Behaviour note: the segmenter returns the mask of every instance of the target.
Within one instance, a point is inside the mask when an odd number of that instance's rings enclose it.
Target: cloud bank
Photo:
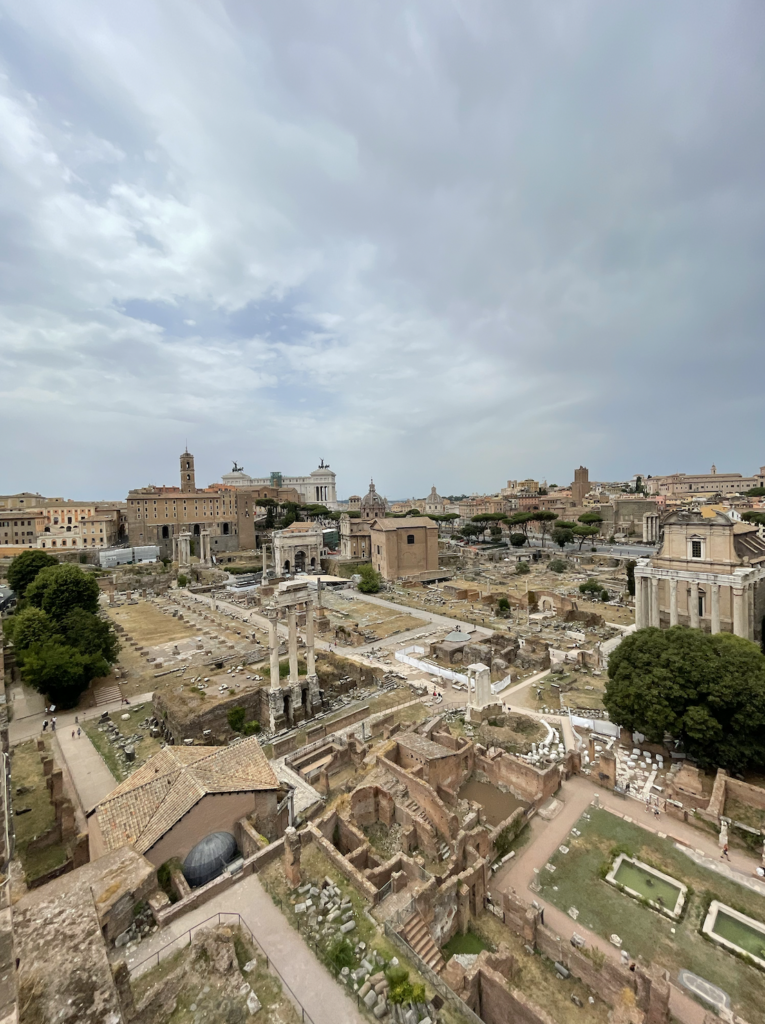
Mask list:
[[[509,477],[535,476],[566,484],[581,461],[596,479],[709,468],[750,473],[763,462],[765,167],[765,9],[756,2],[597,3],[581,0],[531,5],[519,0],[390,3],[138,0],[126,5],[83,0],[4,0],[0,5],[0,432],[4,440],[0,492],[29,489],[75,497],[121,497],[129,486],[176,481],[178,455],[188,440],[202,483],[216,481],[236,457],[252,475],[309,472],[322,456],[337,470],[340,495],[362,493],[371,474],[388,496],[496,489]]]

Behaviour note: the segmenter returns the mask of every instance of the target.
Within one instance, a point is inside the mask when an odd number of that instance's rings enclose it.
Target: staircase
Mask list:
[[[400,932],[402,936],[408,944],[418,955],[435,973],[440,974],[445,966],[445,962],[439,949],[436,945],[430,932],[420,913],[416,911],[406,922]]]

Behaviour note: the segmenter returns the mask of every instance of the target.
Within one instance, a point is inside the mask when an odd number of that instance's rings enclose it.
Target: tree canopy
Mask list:
[[[603,522],[602,516],[596,512],[588,512],[578,516],[578,522],[584,525],[590,525],[599,524]]]
[[[95,614],[98,608],[99,590],[96,578],[83,572],[78,566],[69,564],[57,564],[41,570],[27,589],[26,597],[31,605],[41,609],[55,619],[60,619],[77,606]]]
[[[579,540],[579,549],[580,551],[585,540],[589,538],[593,538],[599,534],[599,527],[596,525],[578,525],[580,526],[575,526],[572,532],[573,537]]]
[[[609,678],[603,700],[612,720],[629,730],[643,733],[650,742],[662,742],[666,733],[682,743],[686,752],[704,766],[719,766],[739,771],[749,765],[765,765],[765,657],[756,644],[728,633],[708,634],[681,625],[665,630],[646,628],[626,637],[610,656],[608,668]]]
[[[574,533],[572,529],[565,528],[556,524],[556,526],[552,532],[552,540],[562,549],[569,543],[573,541],[574,537]]]
[[[77,565],[57,564],[40,569],[27,588],[27,606],[6,621],[4,628],[13,644],[24,681],[50,698],[51,702],[63,708],[75,706],[81,693],[94,678],[108,674],[109,664],[116,661],[120,647],[113,625],[97,615],[99,591],[96,579],[82,571]]]
[[[23,552],[13,559],[7,573],[7,582],[19,599],[24,597],[29,586],[34,580],[40,571],[46,568],[59,565],[57,559],[44,551],[31,549]]]
[[[359,567],[358,572],[362,578],[358,585],[359,592],[367,593],[375,593],[380,590],[382,583],[382,577],[374,568],[371,564],[365,564]]]

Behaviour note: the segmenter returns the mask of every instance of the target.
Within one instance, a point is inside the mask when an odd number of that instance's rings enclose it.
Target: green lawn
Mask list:
[[[141,741],[135,745],[135,759],[127,770],[117,758],[115,747],[107,738],[106,734],[99,729],[99,719],[91,719],[84,722],[82,727],[117,781],[122,781],[151,756],[160,750],[164,741],[150,736],[148,730],[138,730],[136,724],[152,714],[151,705],[143,704],[140,708],[126,707],[110,714],[110,719],[125,737],[129,737],[140,731],[142,735]],[[122,719],[122,714],[130,714],[130,720],[125,723]]]
[[[581,837],[570,836],[564,843],[569,847],[569,854],[556,853],[551,862],[557,868],[553,874],[541,867],[538,879],[542,887],[542,897],[566,912],[572,906],[579,909],[578,924],[607,938],[614,932],[622,938],[624,948],[633,957],[664,966],[675,979],[681,966],[724,989],[731,997],[735,1011],[753,1024],[765,1024],[765,973],[709,943],[699,932],[710,898],[717,899],[765,923],[765,899],[725,878],[696,864],[673,844],[603,810],[589,808],[589,821],[583,816],[576,825]],[[616,847],[690,886],[682,921],[676,923],[651,910],[607,883],[601,877],[601,867],[613,860],[612,851]]]
[[[41,752],[37,751],[36,740],[31,740],[13,747],[11,754],[11,777],[13,789],[14,826],[16,839],[15,852],[23,867],[26,877],[30,880],[42,875],[64,863],[67,858],[67,850],[63,844],[57,843],[37,851],[27,849],[30,840],[51,828],[55,822],[55,809],[50,800],[41,760]],[[16,792],[17,787],[29,787],[29,791],[20,795]],[[46,739],[46,755],[50,756],[50,739]],[[17,814],[25,808],[31,808],[27,813]]]
[[[485,949],[491,949],[492,947],[478,935],[472,931],[468,931],[465,935],[456,934],[442,947],[442,951],[446,960],[457,954],[478,954]]]

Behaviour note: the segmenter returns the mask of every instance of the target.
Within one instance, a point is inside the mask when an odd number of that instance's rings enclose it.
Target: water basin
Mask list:
[[[714,942],[733,952],[743,952],[753,958],[760,966],[765,968],[765,925],[717,901],[712,901],[703,926],[703,932]]]
[[[647,899],[653,908],[675,919],[680,917],[688,887],[662,872],[624,854],[619,854],[605,880],[611,884],[623,887],[626,892],[633,897]]]

